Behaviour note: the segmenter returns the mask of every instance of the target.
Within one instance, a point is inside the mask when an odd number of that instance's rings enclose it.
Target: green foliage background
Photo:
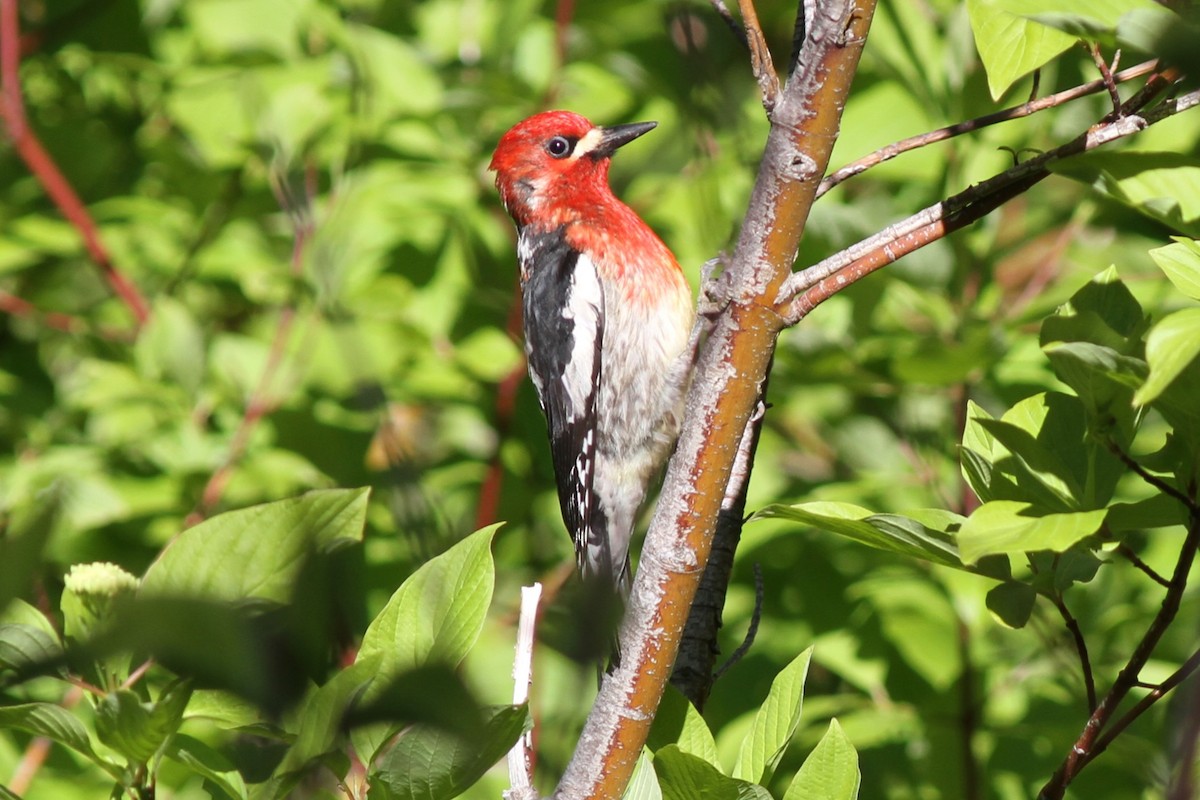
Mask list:
[[[475,529],[495,520],[496,599],[463,670],[473,695],[495,705],[507,701],[517,587],[538,578],[556,587],[567,576],[572,553],[558,514],[542,419],[525,380],[507,408],[501,387],[523,368],[512,324],[516,277],[512,227],[498,204],[486,166],[496,139],[514,122],[545,107],[568,107],[603,123],[656,119],[660,127],[614,162],[613,186],[671,245],[694,284],[702,263],[732,245],[767,128],[744,52],[705,2],[576,2],[568,25],[555,24],[555,5],[527,0],[110,0],[21,3],[30,51],[20,70],[30,123],[93,214],[115,263],[152,302],[153,319],[138,332],[38,183],[12,151],[0,149],[0,291],[71,319],[64,332],[42,313],[8,313],[0,326],[0,508],[9,529],[49,508],[58,512],[21,597],[56,616],[69,565],[109,560],[140,576],[178,532],[232,452],[248,406],[263,409],[212,513],[333,487],[372,487],[361,543],[344,550],[317,595],[338,611],[296,680],[323,683],[408,575]],[[1194,193],[1173,228],[1077,181],[1055,177],[969,230],[932,245],[830,300],[780,342],[749,506],[822,500],[893,513],[931,507],[967,514],[977,505],[958,463],[969,401],[995,416],[1040,391],[1068,392],[1038,344],[1040,322],[1110,264],[1152,320],[1191,303],[1165,278],[1147,252],[1198,226]],[[801,725],[771,787],[780,791],[834,718],[860,754],[864,798],[1030,797],[1057,765],[1087,716],[1077,657],[1056,608],[1040,599],[1023,628],[1007,628],[986,607],[993,580],[883,552],[778,518],[747,526],[726,611],[723,651],[737,647],[753,613],[755,564],[766,590],[755,647],[717,683],[706,715],[721,761],[731,765],[774,676],[814,644]],[[964,4],[881,4],[844,119],[833,166],[895,140],[996,109]],[[995,127],[899,158],[832,192],[817,205],[799,259],[803,266],[1012,163],[1012,151],[1052,148],[1106,113],[1103,93],[1025,121]],[[1116,675],[1162,591],[1123,561],[1098,571],[1087,561],[1063,595],[1085,631],[1102,688]],[[593,673],[559,652],[573,648],[568,590],[547,610],[532,711],[539,727],[541,777],[550,782],[565,764],[590,701]],[[1172,727],[1165,703],[1134,725],[1077,783],[1078,797],[1161,797]],[[25,798],[101,797],[112,781],[56,747]],[[1185,114],[1139,135],[1124,148],[1177,154],[1196,170],[1200,128]],[[1183,527],[1133,526],[1125,538],[1153,568],[1170,573]],[[1191,652],[1200,620],[1191,601],[1148,670],[1160,680]],[[1093,79],[1091,59],[1076,47],[1042,71],[1042,93]],[[776,54],[787,52],[795,4],[771,1],[758,8]],[[62,699],[65,684],[47,677],[3,691],[3,703]],[[160,797],[205,797],[198,776],[176,768],[160,775]],[[0,729],[0,782],[12,775],[31,735]],[[221,749],[235,736],[198,716],[182,730]],[[1152,421],[1132,449],[1146,454],[1161,446],[1165,425]],[[493,798],[506,781],[492,774],[467,795]],[[1145,487],[1130,479],[1117,486],[1117,499],[1143,500]],[[496,503],[480,505],[490,473],[502,482]],[[1018,103],[1031,88],[1025,77],[1004,98]]]

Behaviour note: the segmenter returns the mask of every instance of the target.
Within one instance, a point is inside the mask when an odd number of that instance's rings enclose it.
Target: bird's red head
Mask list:
[[[657,123],[647,122],[605,127],[596,126],[583,116],[567,111],[549,111],[532,116],[513,127],[500,140],[489,167],[496,172],[496,184],[506,208],[520,226],[536,221],[550,226],[572,222],[571,215],[586,214],[588,209],[607,204],[612,196],[607,181],[610,159],[616,149],[654,128]]]

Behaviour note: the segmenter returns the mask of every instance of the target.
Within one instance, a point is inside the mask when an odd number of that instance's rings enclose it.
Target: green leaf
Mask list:
[[[676,744],[682,751],[701,758],[713,765],[719,767],[717,748],[712,734],[703,718],[691,703],[673,686],[668,686],[660,704],[646,744],[653,752],[669,744]]]
[[[859,773],[857,752],[835,718],[831,720],[829,728],[816,747],[808,757],[784,794],[784,800],[857,800],[861,777]]]
[[[0,728],[15,728],[45,737],[80,753],[114,777],[120,779],[122,770],[96,754],[92,747],[87,731],[79,720],[68,711],[55,704],[39,702],[6,706],[0,706]]]
[[[1150,373],[1146,381],[1135,394],[1133,400],[1139,405],[1147,405],[1160,396],[1182,372],[1192,364],[1200,353],[1200,308],[1191,308],[1175,312],[1162,320],[1152,328],[1148,335],[1146,345],[1146,358],[1150,368]]]
[[[877,569],[855,583],[854,594],[866,596],[877,613],[885,638],[914,672],[938,690],[947,690],[962,673],[962,665],[955,632],[957,620],[954,608],[941,585],[926,578],[918,578],[907,570],[895,569]]]
[[[299,726],[294,740],[273,775],[285,788],[289,781],[297,779],[327,755],[335,750],[340,740],[344,716],[351,704],[371,683],[374,677],[373,661],[359,658],[355,663],[337,673],[326,683],[308,695],[298,709]],[[284,796],[276,792],[275,797]]]
[[[120,753],[133,763],[146,764],[165,745],[178,729],[191,692],[190,686],[186,681],[178,680],[167,687],[154,703],[145,703],[132,691],[123,689],[107,693],[96,706],[95,721],[97,736],[104,744]]]
[[[42,493],[35,502],[21,505],[14,509],[6,531],[0,537],[0,613],[13,599],[24,595],[37,570],[37,566],[51,534],[61,515],[63,504],[62,492],[56,483],[55,487]]]
[[[648,748],[643,748],[629,783],[623,795],[621,800],[662,800],[662,793],[656,773],[653,766],[651,753]]]
[[[150,381],[172,380],[194,397],[205,375],[205,342],[203,332],[186,306],[168,295],[156,298],[150,319],[140,331],[134,352],[141,374]]]
[[[1016,581],[1006,581],[990,589],[986,596],[986,606],[1002,623],[1011,628],[1018,629],[1024,627],[1033,611],[1036,599],[1036,591],[1028,584]]]
[[[165,750],[166,757],[182,765],[192,772],[202,776],[210,786],[214,786],[233,800],[246,800],[247,790],[244,779],[234,766],[222,754],[203,742],[185,734],[176,733]]]
[[[191,595],[236,602],[252,598],[283,603],[291,597],[294,582],[310,553],[326,551],[361,540],[369,489],[313,491],[299,497],[220,514],[180,533],[147,569],[140,591],[141,595]]]
[[[744,738],[732,773],[733,777],[753,783],[765,783],[778,764],[799,723],[803,706],[804,687],[813,651],[810,647],[797,657],[774,678],[766,700],[757,712],[751,729]]]
[[[1102,509],[1091,511],[1039,514],[1027,503],[1003,500],[985,503],[975,510],[959,530],[958,539],[963,559],[966,563],[973,563],[983,556],[995,553],[1018,553],[1042,550],[1063,551],[1082,539],[1097,532],[1105,517],[1106,511]]]
[[[683,752],[675,745],[668,745],[655,754],[653,765],[658,778],[663,800],[770,800],[770,794],[761,786],[726,776],[715,767],[699,757]]]
[[[770,505],[758,511],[751,519],[787,519],[837,534],[872,547],[949,566],[962,567],[953,539],[943,531],[930,528],[912,518],[899,515],[877,515],[864,508],[848,503],[819,501],[793,505]]]
[[[1011,9],[1016,12],[1075,37],[1091,41],[1099,39],[1111,45],[1116,31],[1124,16],[1133,12],[1156,9],[1168,13],[1151,0],[1007,0]]]
[[[1073,45],[1075,38],[1030,20],[1021,14],[1023,4],[1015,0],[968,0],[967,9],[976,45],[988,79],[988,85],[993,99],[998,99],[1019,79],[1030,72],[1041,67]]]
[[[454,665],[460,662],[478,637],[491,601],[494,583],[494,566],[490,546],[498,525],[492,525],[474,533],[422,566],[402,584],[366,631],[357,658],[371,660],[375,665],[377,681],[373,692],[403,672],[431,662]]]
[[[414,725],[400,732],[393,745],[376,758],[370,767],[371,800],[441,800],[455,797],[477,782],[479,778],[508,752],[527,727],[528,713],[526,706],[503,706],[491,710],[478,738],[469,743],[449,733],[422,725]]]
[[[1150,250],[1149,255],[1177,288],[1186,295],[1194,299],[1200,300],[1200,241],[1176,237],[1173,244]]]
[[[1200,158],[1173,152],[1096,152],[1059,162],[1051,166],[1052,171],[1082,182],[1149,217],[1193,238],[1200,238]]]

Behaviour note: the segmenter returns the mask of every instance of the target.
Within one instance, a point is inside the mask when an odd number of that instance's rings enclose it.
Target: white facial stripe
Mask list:
[[[590,153],[600,145],[602,137],[602,132],[600,128],[592,128],[588,133],[583,136],[577,143],[571,155],[571,159],[576,159]]]

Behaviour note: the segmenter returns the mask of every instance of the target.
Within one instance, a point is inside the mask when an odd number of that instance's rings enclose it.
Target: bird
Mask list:
[[[607,177],[614,152],[656,127],[655,121],[599,127],[575,112],[556,110],[536,114],[515,125],[500,139],[490,163],[502,203],[516,225],[526,359],[531,379],[546,420],[561,512],[574,544],[577,566],[583,578],[612,588],[622,600],[628,597],[631,582],[629,548],[637,517],[651,482],[673,447],[678,433],[694,352],[691,336],[695,314],[690,285],[672,252],[635,211],[615,197]]]

